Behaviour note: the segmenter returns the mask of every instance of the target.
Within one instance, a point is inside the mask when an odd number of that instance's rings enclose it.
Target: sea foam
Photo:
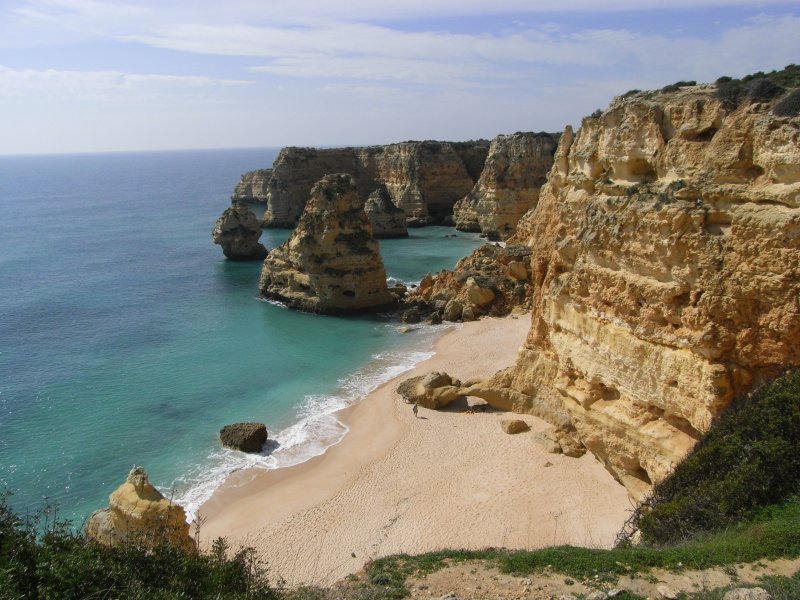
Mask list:
[[[213,449],[204,465],[198,467],[195,474],[177,479],[173,484],[176,502],[183,506],[190,522],[195,521],[199,509],[225,481],[232,473],[245,469],[275,469],[293,466],[320,455],[343,439],[350,429],[336,417],[338,412],[361,401],[376,388],[407,371],[436,354],[431,350],[389,350],[373,355],[368,364],[339,380],[337,388],[329,395],[307,395],[298,408],[296,422],[271,436],[261,454],[249,454],[223,448]],[[411,333],[415,347],[431,348],[436,334],[453,325],[422,326]],[[392,329],[396,329],[396,325],[382,325]]]

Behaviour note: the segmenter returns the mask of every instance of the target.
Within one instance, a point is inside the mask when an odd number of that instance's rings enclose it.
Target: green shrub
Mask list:
[[[678,82],[665,86],[661,90],[663,93],[676,91],[684,87],[689,87],[697,85],[696,81],[678,81]]]
[[[748,518],[764,507],[780,503],[800,491],[800,371],[793,371],[754,391],[753,395],[737,398],[715,426],[703,437],[692,452],[668,477],[654,487],[651,497],[634,512],[631,524],[640,530],[645,542],[662,545],[693,537],[700,533],[716,531]]]
[[[215,541],[211,554],[191,554],[165,543],[150,549],[134,543],[118,548],[103,547],[71,529],[68,522],[46,519],[43,534],[37,536],[41,519],[23,520],[10,509],[6,496],[0,496],[0,599],[61,600],[96,598],[156,599],[186,598],[232,600],[241,598],[256,599],[273,599],[279,596],[268,584],[265,568],[258,560],[252,548],[243,548],[230,557],[224,540]]]
[[[800,89],[796,89],[790,93],[779,101],[773,108],[773,112],[775,115],[788,117],[797,116],[800,112]]]
[[[747,96],[750,101],[768,101],[779,96],[785,92],[784,88],[774,83],[770,79],[764,78],[757,78],[750,82],[747,87]]]

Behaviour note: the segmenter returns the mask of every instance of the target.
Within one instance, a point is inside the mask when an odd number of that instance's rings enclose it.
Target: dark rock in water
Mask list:
[[[267,249],[258,240],[261,235],[262,230],[257,218],[244,203],[237,203],[224,211],[217,220],[211,236],[214,243],[222,246],[223,252],[227,258],[234,260],[263,260],[267,254]]]
[[[417,307],[413,307],[403,312],[401,319],[402,322],[412,324],[419,323],[421,319],[420,311]]]
[[[429,323],[432,325],[438,325],[442,323],[442,317],[440,313],[438,312],[434,312],[430,315],[429,319]]]
[[[261,423],[249,422],[244,423],[238,423],[224,426],[220,431],[220,439],[223,445],[227,447],[245,452],[257,453],[261,451],[267,439],[267,430],[265,425]]]

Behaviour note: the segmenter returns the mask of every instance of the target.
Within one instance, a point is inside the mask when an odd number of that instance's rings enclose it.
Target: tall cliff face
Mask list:
[[[271,227],[293,227],[297,222],[310,195],[312,187],[327,174],[340,173],[350,174],[356,182],[361,182],[361,193],[368,194],[375,188],[368,183],[374,180],[374,162],[370,157],[378,150],[371,148],[346,148],[324,149],[288,147],[281,150],[273,165],[272,174],[267,187],[267,209],[264,215],[264,225]]]
[[[490,239],[505,240],[513,234],[522,215],[537,204],[540,190],[551,168],[559,136],[546,133],[518,133],[506,136],[498,136],[491,143],[486,161],[480,177],[472,190],[454,206],[456,228],[466,231],[479,231],[487,235]]]
[[[407,142],[387,146],[378,157],[378,175],[381,181],[386,187],[396,206],[404,210],[407,216],[422,220],[429,218],[436,222],[451,214],[454,203],[473,188],[474,183],[462,159],[451,144],[438,142]]]
[[[326,175],[314,187],[298,224],[288,241],[271,251],[264,262],[259,286],[262,296],[279,300],[292,307],[313,312],[332,313],[357,313],[387,305],[393,300],[388,291],[385,270],[371,226],[352,178],[345,174]]]
[[[301,214],[314,184],[327,174],[346,173],[352,177],[363,202],[377,187],[386,186],[393,203],[411,217],[438,220],[451,213],[454,202],[471,189],[481,170],[487,153],[487,146],[482,142],[447,143],[443,142],[406,142],[387,146],[324,149],[284,147],[273,164],[273,169],[244,174],[234,196],[244,198],[250,189],[259,189],[257,199],[263,198],[267,205],[263,225],[270,227],[293,227]],[[268,172],[269,176],[264,184],[255,174]]]
[[[800,365],[800,117],[775,117],[769,103],[747,103],[728,111],[714,96],[714,86],[696,86],[669,93],[643,93],[616,99],[601,116],[584,119],[577,136],[568,128],[560,142],[548,183],[543,187],[537,207],[525,216],[512,240],[532,248],[532,326],[515,366],[494,376],[492,387],[516,398],[516,405],[570,429],[636,496],[643,493],[681,459],[736,394],[744,392],[788,365]]]
[[[268,192],[268,183],[272,175],[272,169],[262,169],[244,173],[241,177],[239,183],[237,184],[231,197],[232,204],[243,202],[248,202],[263,203],[267,202]]]

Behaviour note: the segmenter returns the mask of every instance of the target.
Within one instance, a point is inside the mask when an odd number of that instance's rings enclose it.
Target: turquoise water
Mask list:
[[[156,484],[193,510],[231,470],[250,465],[273,468],[297,463],[319,453],[347,432],[331,413],[355,401],[384,380],[429,355],[434,329],[422,327],[405,334],[386,316],[340,318],[301,314],[256,298],[259,263],[228,263],[209,235],[241,172],[271,164],[278,149],[252,150],[29,157],[0,157],[0,394],[0,488],[10,489],[15,507],[36,508],[46,503],[58,503],[60,514],[80,524],[91,511],[106,504],[108,495],[122,480],[133,463],[145,466]],[[409,240],[386,240],[381,245],[389,277],[415,282],[428,272],[450,267],[477,244],[476,236],[433,227],[413,231]],[[275,441],[264,455],[248,456],[219,448],[217,433],[222,424],[243,420],[264,421]],[[270,248],[289,236],[287,230],[270,230],[261,239]]]

